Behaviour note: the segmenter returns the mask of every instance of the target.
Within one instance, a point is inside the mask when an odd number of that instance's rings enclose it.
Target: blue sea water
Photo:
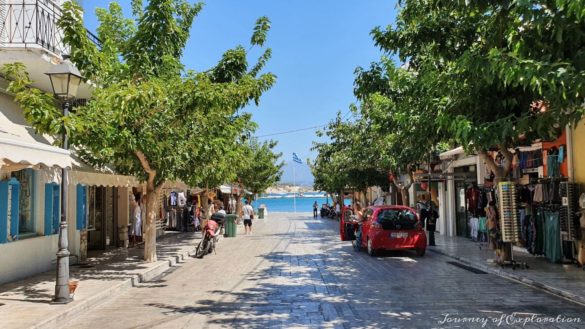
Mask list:
[[[264,197],[258,198],[253,202],[253,206],[256,210],[262,204],[266,205],[268,212],[294,212],[294,198],[290,197],[286,197],[277,197],[266,198]],[[313,204],[316,200],[320,209],[322,204],[329,202],[330,206],[333,202],[331,198],[321,197],[311,197],[307,196],[303,197],[296,197],[296,212],[313,212]]]

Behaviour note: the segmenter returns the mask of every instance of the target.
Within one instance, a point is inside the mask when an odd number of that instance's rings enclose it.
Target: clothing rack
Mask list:
[[[564,209],[562,209],[560,226],[561,230],[561,249],[564,263],[574,263],[578,265],[574,242],[577,240],[577,229],[580,228],[579,219],[580,212],[579,211],[579,203],[578,199],[579,193],[579,187],[576,183],[562,182],[560,186],[562,201]],[[565,247],[568,245],[570,249],[567,254],[565,248]],[[565,256],[570,255],[570,258]]]

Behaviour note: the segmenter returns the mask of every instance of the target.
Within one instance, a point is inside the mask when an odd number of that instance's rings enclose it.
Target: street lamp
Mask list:
[[[72,301],[69,292],[69,260],[67,223],[67,219],[66,215],[67,211],[67,196],[68,181],[67,168],[62,168],[61,197],[61,217],[59,235],[57,258],[57,273],[55,291],[53,303],[62,304],[66,304]],[[63,100],[63,116],[67,117],[71,105],[70,100],[76,97],[77,91],[82,79],[80,72],[66,57],[61,64],[54,66],[45,74],[49,76],[54,94]],[[62,139],[63,141],[62,148],[68,151],[68,140],[65,128],[63,131]]]

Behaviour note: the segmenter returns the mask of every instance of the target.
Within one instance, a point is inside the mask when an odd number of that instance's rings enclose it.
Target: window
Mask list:
[[[27,236],[32,236],[36,235],[35,228],[35,211],[34,206],[35,184],[35,172],[31,168],[13,172],[10,175],[17,180],[20,184],[19,203],[18,201],[19,209],[19,220],[18,229],[19,239]]]
[[[377,219],[384,229],[414,229],[416,225],[418,220],[416,214],[411,211],[407,210],[393,209],[385,209],[379,212]]]
[[[60,225],[60,215],[61,217],[60,208],[60,185],[55,183],[45,183],[45,218],[44,225],[45,223],[44,232],[45,235],[58,234]]]

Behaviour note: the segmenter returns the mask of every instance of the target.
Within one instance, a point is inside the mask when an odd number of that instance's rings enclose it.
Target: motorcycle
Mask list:
[[[202,231],[203,232],[203,236],[196,249],[195,257],[202,258],[206,255],[211,253],[215,251],[216,246],[219,240],[219,236],[222,229],[225,218],[225,214],[217,213],[212,215],[211,219],[208,220],[205,226]]]

